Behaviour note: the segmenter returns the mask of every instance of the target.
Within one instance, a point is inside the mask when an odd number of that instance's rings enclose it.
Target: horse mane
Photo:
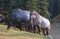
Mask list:
[[[37,12],[35,11],[33,11],[33,12],[37,18],[46,19],[48,19],[44,17]]]
[[[34,11],[33,10],[34,15],[38,17],[42,17],[38,12]]]

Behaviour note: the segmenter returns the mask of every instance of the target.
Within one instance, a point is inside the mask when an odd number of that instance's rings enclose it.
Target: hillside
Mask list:
[[[0,39],[50,39],[47,37],[41,36],[41,35],[28,32],[24,31],[20,31],[19,29],[14,30],[13,27],[8,31],[6,29],[7,26],[5,25],[0,25]]]

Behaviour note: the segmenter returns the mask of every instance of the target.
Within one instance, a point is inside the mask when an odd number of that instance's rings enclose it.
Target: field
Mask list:
[[[8,32],[6,28],[8,27],[5,25],[0,24],[0,39],[49,39],[51,38],[47,37],[41,35],[28,32],[24,31],[20,31],[19,29],[14,30],[12,26],[11,28]]]

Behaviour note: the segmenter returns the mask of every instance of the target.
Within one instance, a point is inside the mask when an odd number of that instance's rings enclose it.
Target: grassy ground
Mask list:
[[[0,25],[0,39],[50,39],[47,37],[41,36],[41,35],[28,32],[24,31],[20,31],[19,29],[14,30],[13,27],[8,31],[6,30],[7,26],[5,25]]]

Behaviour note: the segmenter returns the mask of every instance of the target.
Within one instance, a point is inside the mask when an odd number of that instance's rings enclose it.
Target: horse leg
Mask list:
[[[23,23],[23,31],[27,30],[26,29],[26,25],[27,24]]]
[[[27,26],[27,31],[30,32],[32,32],[32,26],[30,25]]]
[[[15,31],[16,29],[16,23],[17,25],[16,20],[13,21],[13,27]]]
[[[27,30],[26,29],[25,26],[26,28],[26,23],[22,22],[21,25],[23,31]]]
[[[22,27],[22,23],[19,23],[19,26],[18,26],[21,31],[23,30]]]
[[[25,26],[23,27],[25,27],[25,31],[27,31],[27,22],[25,22]]]
[[[7,30],[9,30],[11,26],[8,25]]]
[[[46,36],[45,29],[42,29],[44,36]]]
[[[33,33],[37,32],[36,31],[36,26],[33,26]]]
[[[46,35],[49,35],[49,29],[47,27],[46,31]]]
[[[40,35],[41,30],[39,26],[35,27],[38,29],[36,29],[37,33],[39,33]]]
[[[8,32],[8,30],[9,30],[11,26],[9,25],[8,24],[6,32]]]
[[[8,25],[7,30],[9,30],[12,25],[12,22],[9,22]]]
[[[16,26],[14,25],[13,26],[13,27],[16,31]]]
[[[43,32],[44,36],[50,35],[49,34],[49,30],[50,29],[47,28],[43,29]]]
[[[23,30],[23,23],[21,23],[21,24],[20,27],[21,25],[20,29]]]

